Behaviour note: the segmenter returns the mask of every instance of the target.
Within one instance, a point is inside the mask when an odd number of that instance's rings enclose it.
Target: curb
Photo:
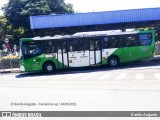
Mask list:
[[[9,73],[20,73],[20,72],[19,68],[14,69],[10,70],[0,71],[0,74]]]

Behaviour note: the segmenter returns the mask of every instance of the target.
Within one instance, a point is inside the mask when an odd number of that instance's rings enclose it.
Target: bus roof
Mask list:
[[[153,30],[142,31],[138,30],[134,31],[129,31],[123,32],[120,30],[110,30],[108,31],[98,31],[84,32],[79,32],[72,35],[58,35],[52,36],[38,37],[31,38],[29,39],[36,40],[45,40],[56,39],[60,39],[75,38],[90,37],[107,36],[114,35],[120,35],[131,34],[135,34],[139,32],[145,32],[149,31],[147,32],[151,31],[150,32]],[[23,40],[26,38],[22,39]]]

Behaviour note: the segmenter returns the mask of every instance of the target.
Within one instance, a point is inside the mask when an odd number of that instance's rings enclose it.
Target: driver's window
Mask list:
[[[31,55],[36,55],[41,53],[41,50],[39,45],[35,42],[30,42],[28,45],[28,54]]]

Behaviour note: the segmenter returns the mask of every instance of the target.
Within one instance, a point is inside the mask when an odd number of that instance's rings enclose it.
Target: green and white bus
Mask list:
[[[44,37],[24,38],[20,39],[20,70],[27,72],[39,71],[43,71],[47,73],[50,73],[57,69],[58,69],[89,66],[108,65],[112,67],[118,66],[121,63],[151,58],[154,56],[155,36],[155,32],[152,30],[148,30],[144,31],[120,32],[114,31],[107,31],[87,32],[83,32],[70,35],[61,36],[57,35],[53,37],[49,36]]]

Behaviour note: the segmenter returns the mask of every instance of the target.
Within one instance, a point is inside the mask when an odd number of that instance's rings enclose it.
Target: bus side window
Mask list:
[[[65,41],[64,43],[63,41],[63,53],[66,53],[67,52],[66,47],[67,46]]]
[[[109,41],[108,37],[105,37],[105,39],[104,37],[102,41],[103,45],[102,43],[103,49],[105,49],[109,48]]]
[[[54,42],[50,41],[45,41],[44,46],[44,52],[47,53],[52,53],[56,52],[55,46]]]
[[[146,46],[151,44],[152,40],[152,35],[150,34],[139,34],[138,39],[140,43],[141,46]]]
[[[113,36],[109,37],[109,48],[118,48],[120,46],[119,43],[119,38],[116,36]]]
[[[58,46],[58,54],[62,54],[62,51],[60,46]]]
[[[135,46],[135,44],[136,36],[134,35],[126,35],[124,38],[124,47],[130,47]]]
[[[79,51],[88,50],[88,40],[84,39],[80,39],[79,42],[79,49],[78,47]]]
[[[94,40],[90,40],[90,51],[94,51]]]
[[[90,51],[99,50],[100,50],[100,48],[101,44],[100,39],[92,40],[91,38],[90,43]]]
[[[96,40],[95,43],[95,50],[100,50],[100,40]]]
[[[69,50],[70,52],[74,51],[78,51],[79,49],[78,50],[79,44],[79,40],[72,40],[70,41]]]
[[[69,50],[71,53],[73,50],[73,49],[72,45],[70,45]]]

